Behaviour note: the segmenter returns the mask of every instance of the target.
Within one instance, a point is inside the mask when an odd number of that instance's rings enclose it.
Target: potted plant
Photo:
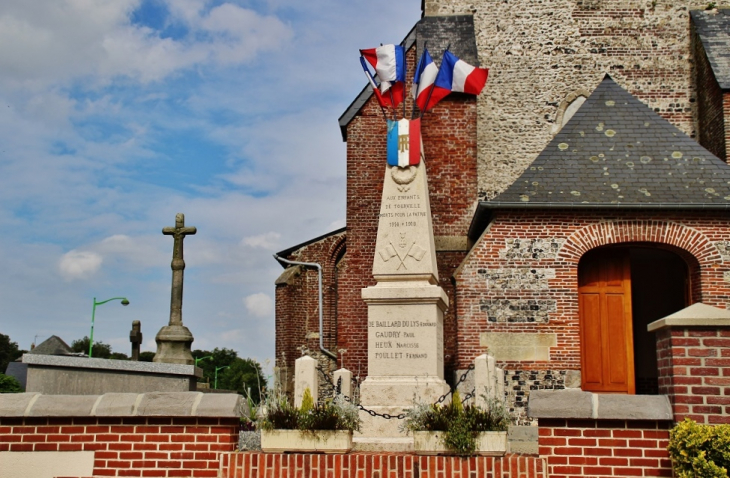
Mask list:
[[[463,406],[458,391],[454,391],[451,402],[445,405],[420,403],[415,402],[413,407],[407,411],[401,430],[414,433],[414,452],[421,455],[444,454],[466,455],[501,456],[506,453],[507,443],[507,430],[512,419],[503,403],[495,399],[485,399],[487,406],[483,408],[471,405]]]
[[[258,426],[261,430],[261,449],[266,452],[305,452],[346,453],[352,449],[352,431],[359,431],[361,423],[358,412],[358,407],[350,402],[342,395],[338,395],[333,399],[314,404],[309,388],[304,393],[301,407],[297,408],[291,405],[284,396],[275,396],[267,400],[258,422]]]

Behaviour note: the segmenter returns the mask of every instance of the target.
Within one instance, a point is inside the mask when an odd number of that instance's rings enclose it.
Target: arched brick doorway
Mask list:
[[[581,331],[581,349],[582,389],[590,391],[608,393],[657,394],[657,364],[655,338],[646,329],[648,324],[690,305],[691,295],[689,268],[680,255],[668,249],[642,244],[625,244],[594,249],[583,255],[579,264],[579,307]]]

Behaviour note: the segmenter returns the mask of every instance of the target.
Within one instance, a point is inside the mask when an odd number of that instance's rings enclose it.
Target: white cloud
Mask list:
[[[275,232],[267,232],[267,233],[255,236],[250,236],[243,238],[242,243],[244,245],[257,248],[262,248],[270,250],[273,250],[279,247],[278,244],[282,234]]]
[[[59,270],[64,279],[68,281],[78,279],[85,279],[90,277],[98,271],[101,266],[103,259],[99,254],[93,252],[72,250],[63,255],[59,262]]]
[[[274,303],[270,296],[264,293],[257,293],[248,296],[243,299],[245,306],[250,314],[256,317],[265,317],[273,315],[274,311]]]

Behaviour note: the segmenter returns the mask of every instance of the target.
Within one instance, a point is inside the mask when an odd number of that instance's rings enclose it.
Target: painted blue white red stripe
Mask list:
[[[477,95],[481,92],[486,83],[488,76],[488,69],[475,67],[465,62],[446,49],[443,55],[442,62],[439,68],[428,103],[423,106],[419,105],[422,111],[427,111],[453,91]]]
[[[420,119],[411,120],[404,119],[397,121],[387,120],[387,163],[391,166],[406,167],[412,165],[418,165],[420,161],[422,148],[421,149]]]

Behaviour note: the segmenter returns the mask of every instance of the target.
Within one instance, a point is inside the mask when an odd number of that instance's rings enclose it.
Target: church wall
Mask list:
[[[580,387],[579,371],[581,366],[578,297],[578,263],[584,252],[608,244],[646,242],[669,246],[683,257],[688,266],[692,289],[692,301],[730,309],[730,226],[722,213],[701,212],[679,213],[568,211],[535,211],[523,210],[498,212],[455,275],[457,286],[456,298],[458,358],[457,369],[465,370],[475,357],[487,351],[494,354],[499,366],[504,368],[510,406],[517,416],[522,416],[531,389],[556,389]]]
[[[696,83],[698,87],[697,93],[698,115],[698,142],[721,159],[727,160],[723,102],[723,94],[718,84],[706,55],[703,45],[693,25],[692,30],[692,47],[695,64]]]
[[[276,283],[276,364],[279,369],[279,377],[286,391],[292,392],[294,361],[305,353],[321,360],[326,369],[329,361],[319,348],[319,324],[318,279],[317,269],[313,267],[289,266]],[[337,355],[337,322],[336,318],[338,303],[336,283],[338,261],[344,248],[346,233],[343,232],[302,247],[286,258],[294,261],[317,263],[323,267],[323,317],[324,347]]]
[[[697,114],[694,89],[692,81],[688,9],[705,9],[707,2],[599,0],[566,0],[545,2],[541,0],[498,1],[488,0],[424,0],[425,15],[474,14],[480,66],[491,68],[488,83],[478,100],[479,196],[490,199],[506,189],[527,167],[557,132],[556,122],[561,102],[578,91],[593,91],[607,72],[620,85],[689,135],[695,136]]]

